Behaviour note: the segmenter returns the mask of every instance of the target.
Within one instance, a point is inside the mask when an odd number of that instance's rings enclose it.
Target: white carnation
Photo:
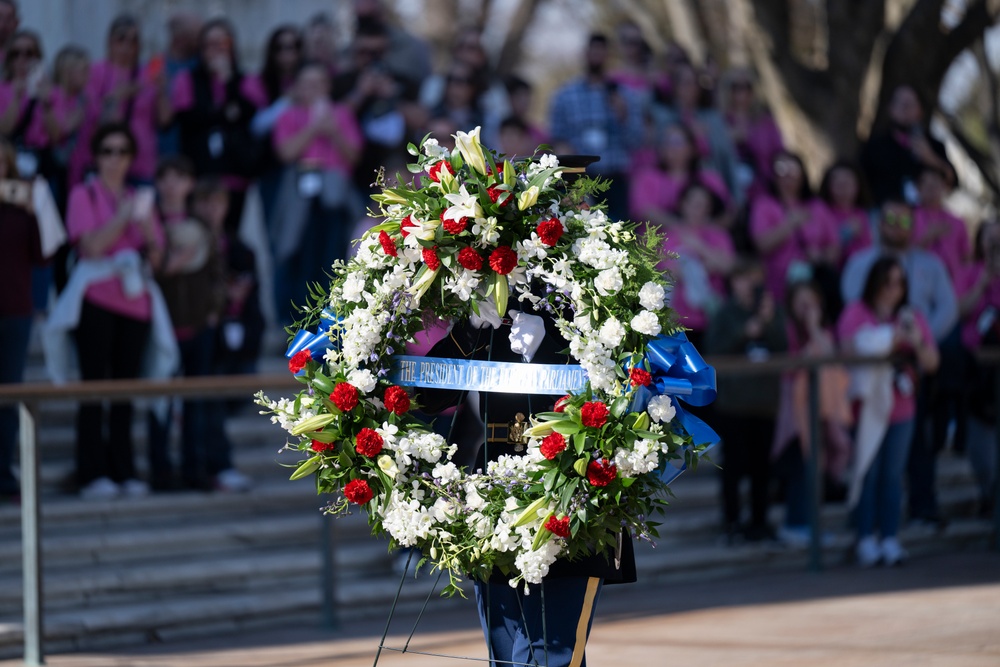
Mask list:
[[[647,407],[647,412],[652,420],[659,423],[668,423],[672,421],[676,414],[676,409],[673,405],[670,396],[662,395],[652,398]]]
[[[615,294],[623,287],[623,279],[618,268],[614,267],[600,272],[596,278],[594,284],[598,292],[602,296],[610,296]]]
[[[643,285],[639,292],[639,300],[642,307],[648,310],[655,311],[660,310],[664,307],[665,293],[664,287],[654,282],[648,282]]]
[[[646,335],[655,336],[661,332],[661,327],[656,314],[648,310],[644,310],[631,319],[630,325],[633,330]]]
[[[366,369],[354,369],[347,375],[347,379],[350,384],[354,386],[360,391],[365,394],[371,393],[377,386],[377,379],[371,371]]]
[[[604,345],[610,348],[615,348],[620,345],[626,333],[625,327],[615,317],[610,317],[600,328],[598,336],[598,340]]]
[[[461,472],[455,464],[456,463],[450,462],[444,463],[440,463],[434,467],[431,474],[433,478],[441,480],[441,482],[445,483],[459,479],[461,476]]]
[[[365,277],[363,273],[359,271],[348,274],[342,288],[343,300],[350,302],[359,302],[362,300],[365,287]]]

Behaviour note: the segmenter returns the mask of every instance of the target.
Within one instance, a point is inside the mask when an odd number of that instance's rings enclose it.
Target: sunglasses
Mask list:
[[[98,156],[103,157],[113,157],[111,156],[126,157],[132,155],[132,150],[126,147],[108,146],[104,146],[99,149]]]
[[[30,49],[13,49],[8,52],[8,58],[12,60],[23,58],[27,58],[36,59],[40,57],[37,51]]]

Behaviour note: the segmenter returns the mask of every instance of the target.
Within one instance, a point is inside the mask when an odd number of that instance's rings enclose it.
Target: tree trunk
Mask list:
[[[522,53],[522,43],[540,5],[542,0],[521,0],[511,21],[510,28],[505,38],[496,63],[496,71],[498,76],[502,78],[512,73],[516,68]]]

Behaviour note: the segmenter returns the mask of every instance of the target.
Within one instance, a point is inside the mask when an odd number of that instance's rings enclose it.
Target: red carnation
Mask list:
[[[367,503],[373,498],[374,494],[367,481],[361,479],[357,479],[348,483],[344,488],[344,495],[348,501],[359,505],[363,505]]]
[[[507,206],[512,201],[513,197],[509,190],[500,190],[499,185],[492,185],[487,188],[487,193],[490,199],[493,203],[497,203],[501,197],[506,196],[506,199],[499,206]]]
[[[288,366],[291,373],[296,374],[300,372],[308,362],[312,360],[312,355],[310,349],[303,349],[298,352],[289,359]]]
[[[431,271],[437,270],[441,264],[436,252],[437,246],[432,247],[434,248],[424,248],[422,251],[423,260]]]
[[[384,396],[384,402],[386,409],[398,415],[406,413],[410,408],[410,400],[409,396],[403,388],[398,386],[392,386],[386,389]]]
[[[536,231],[542,243],[547,246],[552,247],[557,244],[563,233],[563,228],[562,224],[558,219],[550,218],[539,223],[536,229]]]
[[[517,266],[517,254],[508,246],[500,246],[491,253],[489,260],[489,266],[500,275],[507,275]]]
[[[356,437],[356,452],[372,459],[381,452],[383,447],[383,439],[379,433],[370,428],[363,428],[358,433]]]
[[[454,176],[454,170],[449,162],[445,160],[441,160],[432,166],[429,171],[429,177],[435,182],[440,182],[441,175],[440,173],[442,168]]]
[[[379,241],[384,252],[388,255],[393,257],[397,257],[398,253],[394,242],[390,236],[384,231],[380,231],[379,236]]]
[[[540,446],[540,452],[546,459],[551,460],[566,449],[566,442],[564,436],[559,433],[554,432],[543,439]]]
[[[592,461],[588,464],[587,471],[587,478],[590,484],[596,487],[602,487],[606,486],[617,477],[617,467],[605,458],[596,461]]]
[[[330,399],[338,409],[344,412],[348,412],[358,405],[358,391],[356,387],[346,382],[341,382],[334,387],[334,391],[330,394]]]
[[[315,452],[320,453],[328,451],[335,449],[335,444],[331,443],[326,443],[313,439],[311,442],[311,449]]]
[[[406,238],[410,233],[409,228],[414,226],[411,215],[408,215],[402,219],[400,225],[401,237]]]
[[[650,373],[643,369],[638,367],[634,367],[630,369],[630,382],[633,387],[638,386],[649,386],[652,381],[652,377]]]
[[[558,519],[555,515],[551,515],[543,527],[555,535],[562,538],[570,538],[570,520],[568,516]]]
[[[563,413],[568,404],[572,396],[566,395],[557,400],[552,410],[559,413]]]
[[[467,270],[474,271],[479,271],[483,265],[483,259],[472,247],[464,247],[457,255],[457,260],[460,266]]]
[[[453,235],[459,234],[465,230],[467,226],[468,218],[466,217],[462,217],[457,220],[445,218],[445,211],[441,211],[440,218],[443,224],[445,231]]]
[[[606,423],[609,413],[608,409],[604,403],[599,401],[592,401],[584,404],[581,409],[581,419],[584,426],[595,428],[600,428]]]

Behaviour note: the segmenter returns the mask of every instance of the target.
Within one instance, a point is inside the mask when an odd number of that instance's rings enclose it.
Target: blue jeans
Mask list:
[[[530,585],[530,595],[525,595],[523,584],[513,589],[505,582],[475,582],[475,590],[480,619],[488,645],[492,667],[497,667],[511,663],[553,667],[586,666],[584,653],[603,580],[595,577],[554,577],[545,579],[541,585]],[[577,638],[583,636],[583,645],[577,646]]]
[[[858,534],[860,538],[872,536],[877,522],[882,538],[893,537],[897,534],[900,521],[903,480],[914,429],[914,419],[890,424],[874,460],[866,474],[857,510],[857,522]]]
[[[19,383],[23,381],[32,318],[28,316],[0,316],[0,383]],[[15,405],[0,407],[0,494],[7,495],[19,493],[19,486],[12,469],[18,435],[19,421],[18,410]]]

